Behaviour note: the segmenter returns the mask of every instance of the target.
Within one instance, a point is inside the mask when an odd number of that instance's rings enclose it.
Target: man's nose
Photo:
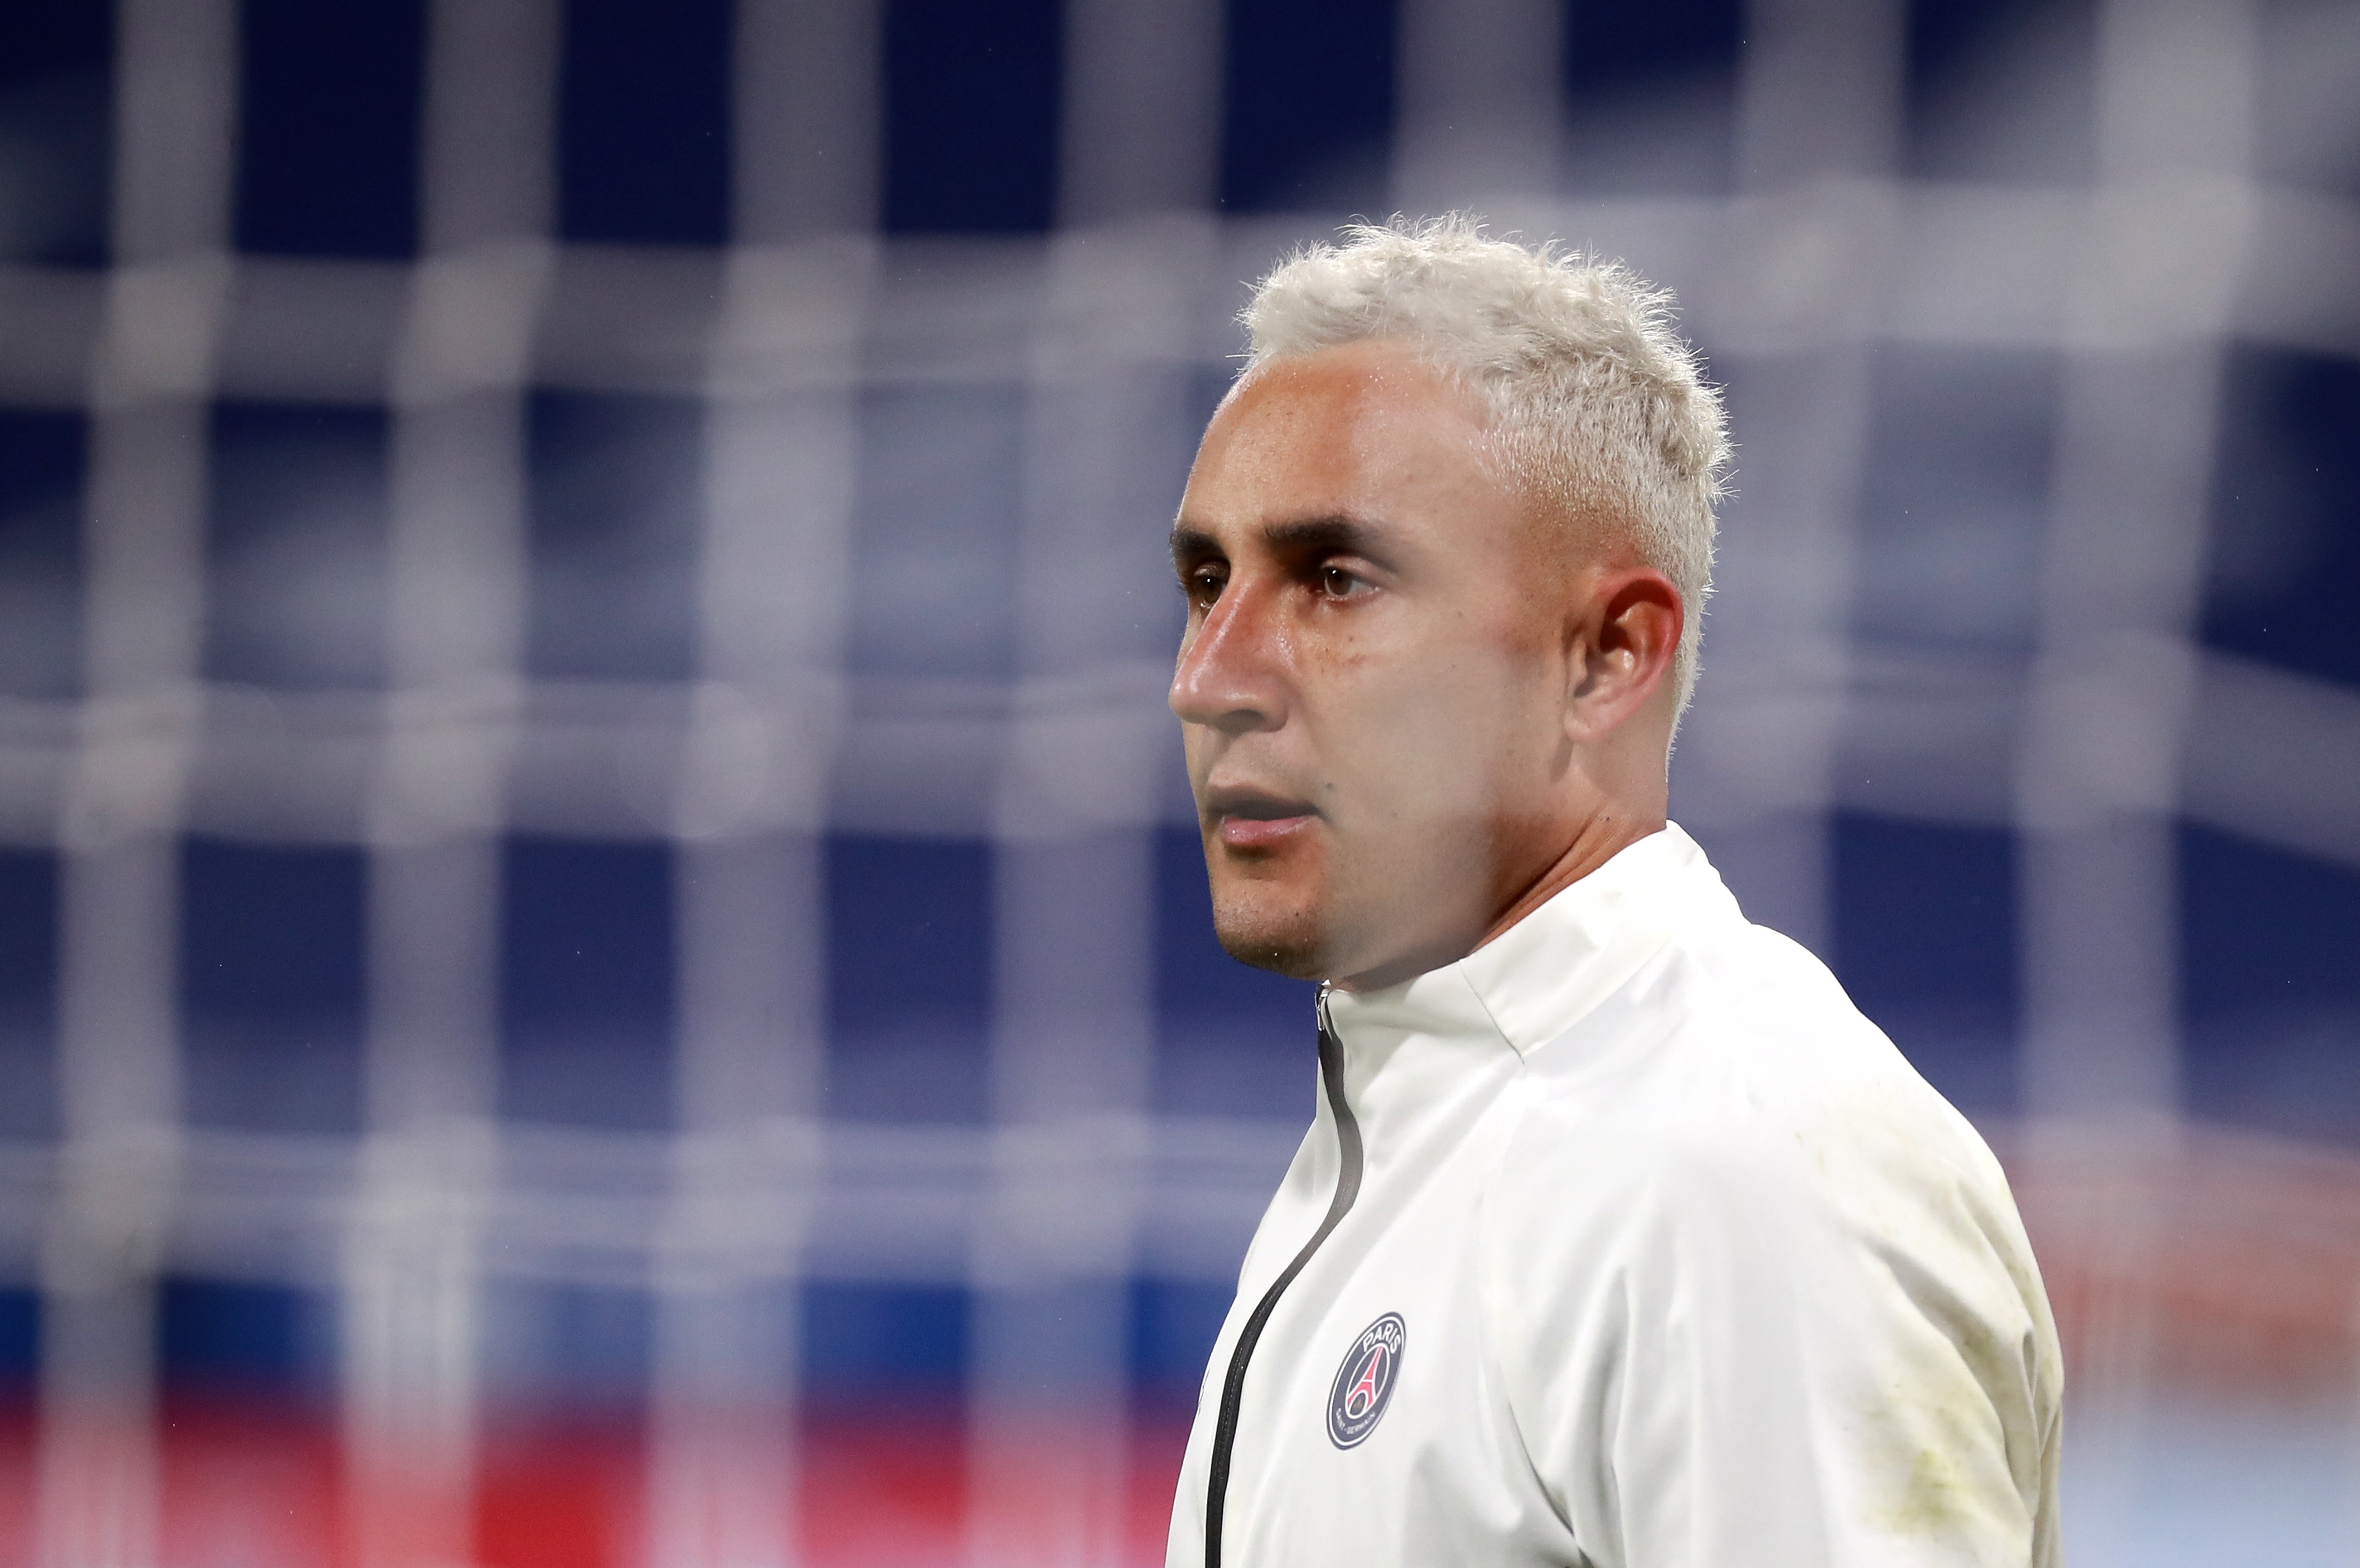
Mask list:
[[[1203,725],[1233,734],[1277,726],[1284,714],[1284,685],[1280,665],[1283,652],[1266,605],[1245,585],[1233,583],[1212,606],[1181,650],[1168,699],[1171,708],[1185,723]]]

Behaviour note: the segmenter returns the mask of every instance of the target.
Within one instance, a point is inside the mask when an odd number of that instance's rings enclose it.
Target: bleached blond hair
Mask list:
[[[1730,454],[1721,396],[1702,379],[1696,353],[1675,332],[1671,293],[1650,287],[1620,264],[1558,248],[1486,237],[1477,219],[1458,214],[1347,227],[1340,243],[1300,249],[1262,280],[1240,318],[1250,334],[1246,377],[1270,360],[1367,340],[1399,339],[1483,395],[1491,415],[1488,455],[1502,475],[1576,529],[1615,531],[1680,590],[1687,614],[1676,666],[1678,707],[1686,708],[1697,676],[1703,608],[1710,588],[1718,502]]]

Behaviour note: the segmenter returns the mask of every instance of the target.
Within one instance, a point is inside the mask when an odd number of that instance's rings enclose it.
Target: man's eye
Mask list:
[[[1327,566],[1320,569],[1319,585],[1322,592],[1328,598],[1351,598],[1368,586],[1363,579],[1345,568],[1335,566]]]
[[[1202,605],[1208,605],[1218,598],[1225,584],[1225,575],[1210,569],[1200,569],[1186,576],[1183,582],[1184,590],[1191,602]]]

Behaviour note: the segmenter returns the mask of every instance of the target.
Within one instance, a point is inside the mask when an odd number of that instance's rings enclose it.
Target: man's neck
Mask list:
[[[1660,808],[1644,813],[1621,811],[1609,803],[1585,821],[1558,854],[1511,897],[1474,947],[1488,945],[1564,890],[1608,862],[1627,847],[1665,828],[1667,817]]]
[[[1359,992],[1383,989],[1455,962],[1492,941],[1569,886],[1608,862],[1627,847],[1663,829],[1667,821],[1659,801],[1645,812],[1620,808],[1611,802],[1601,802],[1532,873],[1509,890],[1497,913],[1477,939],[1461,947],[1458,943],[1405,955],[1358,973],[1331,981],[1339,990]]]

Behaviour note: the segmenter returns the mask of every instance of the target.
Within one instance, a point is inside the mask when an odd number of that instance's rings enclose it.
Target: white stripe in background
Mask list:
[[[386,698],[368,811],[366,1122],[342,1247],[340,1377],[347,1532],[366,1568],[470,1562],[473,1550],[484,1235],[500,1176],[497,1114],[499,868],[523,628],[526,488],[522,396],[545,281],[557,13],[553,0],[437,0],[430,6],[419,178],[422,243],[386,385],[393,403]]]
[[[670,1201],[654,1240],[655,1361],[643,1561],[651,1568],[769,1568],[798,1562],[799,1458],[796,1428],[802,1245],[823,1160],[826,951],[824,832],[836,751],[858,432],[853,397],[870,285],[878,27],[875,7],[740,0],[735,64],[734,241],[705,356],[705,468],[699,573],[700,684],[692,696],[672,793],[678,1012]]]
[[[2180,214],[2213,189],[2233,190],[2247,170],[2255,89],[2254,13],[2245,0],[2112,0],[2099,11],[2096,238],[2082,251],[2070,300],[2051,516],[2040,567],[2039,640],[2016,771],[2021,878],[2019,933],[2026,992],[2022,1079],[2027,1110],[2037,1117],[2171,1119],[2179,1113],[2174,789],[2195,670],[2185,646],[2199,610],[2225,345],[2245,248],[2225,217],[2212,226],[2232,243],[2191,254]],[[2169,316],[2180,334],[2158,341],[2154,323]]]
[[[119,8],[112,273],[93,368],[85,542],[87,570],[80,754],[60,817],[60,1171],[39,1269],[43,1293],[36,1549],[43,1564],[152,1563],[160,1552],[160,1464],[155,1414],[156,1279],[170,1220],[180,1114],[176,1008],[180,810],[190,747],[201,718],[198,683],[210,386],[222,310],[236,72],[234,9],[221,0],[128,0]]]
[[[2360,691],[2223,655],[2211,654],[2200,662],[2183,745],[2181,807],[2193,820],[2347,868],[2360,863]]]
[[[2169,1149],[2177,1137],[2181,1106],[2176,789],[2195,688],[2196,662],[2186,643],[2200,612],[2229,325],[2245,254],[2235,188],[2251,166],[2257,8],[2247,0],[2107,0],[2098,7],[2097,167],[2092,230],[2069,294],[2050,518],[2042,540],[2038,650],[2016,757],[2018,943],[2024,997],[2019,1067],[2026,1113],[2048,1140],[2132,1136]],[[2153,1296],[2103,1288],[2090,1297],[2091,1327],[2073,1398],[2084,1430],[2144,1421],[2158,1393],[2152,1365],[2159,1329]],[[2158,1251],[2161,1231],[2152,1195],[2127,1196],[2101,1238],[2068,1264],[2118,1277]],[[2116,1445],[2081,1462],[2080,1496],[2102,1498],[2129,1480],[2127,1451]],[[2212,209],[2220,247],[2186,253],[2185,212]]]
[[[1679,741],[1674,811],[1702,839],[1750,915],[1825,955],[1831,950],[1827,850],[1836,751],[1848,691],[1858,523],[1869,432],[1872,336],[1890,282],[1890,207],[1877,199],[1895,159],[1902,61],[1901,11],[1891,0],[1766,0],[1749,8],[1735,155],[1743,200],[1717,267],[1693,267],[1749,323],[1772,329],[1752,350],[1723,355],[1710,369],[1731,389],[1732,427],[1742,434],[1732,499],[1725,509],[1717,599],[1705,608],[1704,674]]]
[[[1401,7],[1396,73],[1397,126],[1391,167],[1392,201],[1396,208],[1410,214],[1473,209],[1502,231],[1529,226],[1537,197],[1555,188],[1562,126],[1561,81],[1566,7],[1553,0],[1410,0]]]

